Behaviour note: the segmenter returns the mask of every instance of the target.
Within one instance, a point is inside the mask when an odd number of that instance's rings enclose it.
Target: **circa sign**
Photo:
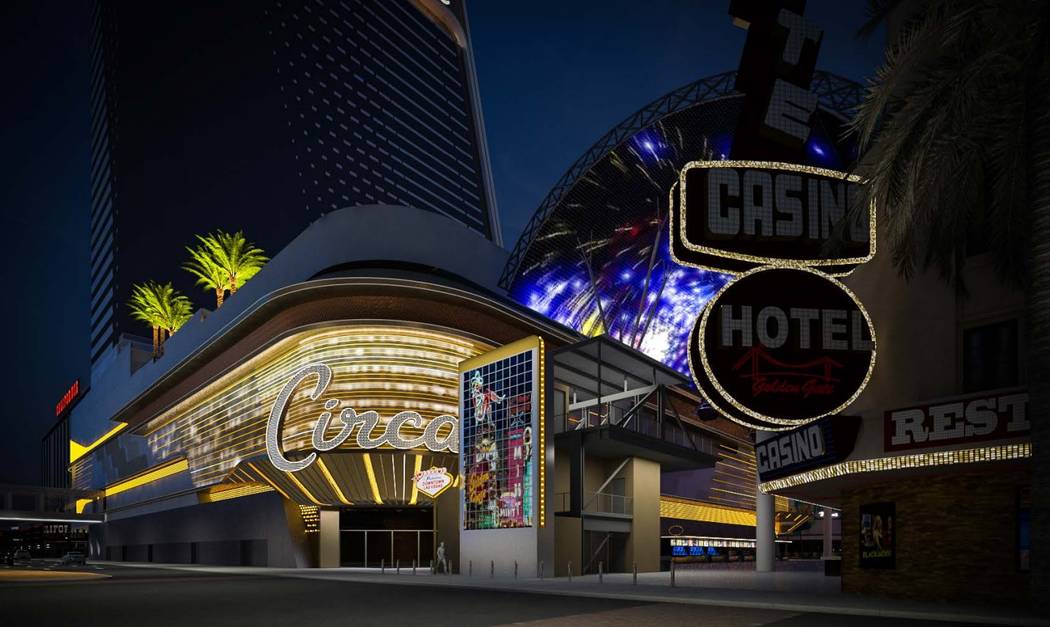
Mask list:
[[[811,424],[800,427],[755,444],[755,454],[760,481],[766,481],[794,474],[811,468],[841,461],[847,457],[853,448],[859,428],[859,422],[856,417],[828,416]]]
[[[730,272],[746,271],[760,265],[789,266],[822,266],[832,273],[840,273],[868,260],[874,255],[874,211],[857,212],[849,224],[843,223],[859,192],[859,177],[821,168],[769,162],[731,161],[699,161],[687,164],[682,170],[671,200],[671,253],[679,263]],[[833,238],[837,247],[835,255],[828,255],[825,248]]]
[[[996,394],[980,394],[884,412],[884,449],[888,451],[939,447],[971,442],[1018,437],[1028,435],[1031,426],[1027,415],[1028,393],[1022,390],[1015,390]]]
[[[694,329],[690,350],[691,366],[698,386],[715,409],[740,419],[760,422],[759,426],[780,425],[798,426],[841,411],[857,397],[869,378],[875,362],[875,342],[869,317],[857,299],[844,285],[816,271],[807,269],[762,268],[748,272],[726,284],[711,300]]]
[[[418,429],[424,427],[424,418],[415,411],[402,411],[390,418],[378,436],[373,437],[373,432],[381,420],[377,411],[366,411],[359,414],[352,408],[344,408],[339,415],[341,427],[331,439],[326,434],[332,422],[332,411],[341,404],[337,399],[326,400],[323,405],[325,411],[320,414],[312,434],[312,445],[315,450],[299,460],[291,460],[285,457],[281,444],[281,433],[287,407],[294,392],[303,381],[312,376],[317,376],[317,381],[310,395],[310,400],[316,400],[324,393],[331,381],[333,374],[329,366],[319,363],[306,366],[295,373],[280,391],[269,416],[266,428],[266,449],[270,462],[278,469],[287,472],[298,472],[308,467],[317,459],[317,453],[333,450],[348,440],[357,428],[356,445],[362,449],[375,449],[385,445],[398,449],[426,448],[432,451],[458,453],[458,421],[455,416],[439,415],[427,423],[421,436],[406,439],[400,432],[403,425]],[[451,426],[446,436],[439,437],[439,431],[445,426]]]

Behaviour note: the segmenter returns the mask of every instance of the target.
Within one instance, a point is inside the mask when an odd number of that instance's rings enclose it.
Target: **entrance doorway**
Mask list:
[[[340,511],[340,562],[342,566],[357,567],[394,567],[399,563],[402,568],[411,568],[413,561],[420,567],[429,567],[434,555],[434,521],[432,508],[346,508]]]

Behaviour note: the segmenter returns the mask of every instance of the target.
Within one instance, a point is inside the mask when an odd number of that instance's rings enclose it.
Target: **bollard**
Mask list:
[[[637,563],[635,562],[633,563],[632,563],[633,585],[637,585]]]
[[[453,562],[449,560],[447,570],[447,575],[451,575],[453,571]]]
[[[494,560],[490,560],[490,578],[494,578]]]
[[[538,575],[537,575],[540,580],[543,580],[544,576],[544,563],[542,560],[539,562],[538,569]]]
[[[430,561],[430,571],[432,575],[436,574],[435,565],[435,564],[432,558]]]
[[[570,560],[568,563],[568,580],[571,584],[572,580],[572,563]]]
[[[672,557],[670,572],[670,583],[671,587],[676,587],[675,574],[676,574],[675,563],[674,559]]]
[[[468,563],[468,576],[471,577],[472,577],[472,560],[469,560]]]
[[[603,562],[599,560],[598,571],[598,579],[600,584],[603,583]]]
[[[396,560],[396,574],[399,575],[400,573],[400,564],[399,560],[400,559]]]
[[[514,579],[517,579],[518,575],[518,563],[516,559],[514,562]]]
[[[384,575],[385,573],[385,558],[381,559],[381,575]]]
[[[416,574],[416,561],[414,558],[412,561],[412,575],[415,576]]]

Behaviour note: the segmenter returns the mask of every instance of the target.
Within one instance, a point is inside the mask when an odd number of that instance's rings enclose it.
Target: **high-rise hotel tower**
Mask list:
[[[131,284],[149,279],[170,281],[201,304],[208,298],[180,268],[195,233],[241,229],[271,256],[324,212],[353,205],[376,204],[406,205],[446,215],[500,244],[500,235],[463,0],[249,0],[217,2],[99,0],[92,15],[91,359],[93,371],[102,367],[123,333],[145,334],[140,324],[129,319],[127,304]]]

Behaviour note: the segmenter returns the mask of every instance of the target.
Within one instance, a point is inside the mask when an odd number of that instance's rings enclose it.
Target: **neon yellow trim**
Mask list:
[[[87,505],[92,502],[93,499],[77,499],[76,502],[76,510],[75,510],[77,514],[82,514]]]
[[[341,502],[347,505],[352,505],[351,501],[345,497],[333,475],[332,475],[321,457],[317,457],[317,464],[328,481]]]
[[[412,489],[409,504],[413,505],[417,504],[418,494],[418,489],[415,480],[415,475],[421,472],[422,460],[422,455],[415,455],[414,467],[412,485]]]
[[[754,511],[739,509],[692,500],[673,497],[661,496],[660,501],[660,516],[666,518],[748,526],[752,527],[756,526],[756,515]]]
[[[545,402],[545,348],[543,339],[538,337],[538,368],[539,408],[538,415],[539,441],[532,443],[538,457],[539,475],[539,491],[538,495],[539,507],[539,524],[541,528],[545,527],[546,471]]]
[[[128,423],[118,423],[116,426],[90,444],[85,446],[80,444],[74,440],[70,438],[70,465],[74,462],[99,446],[118,433],[126,427]]]
[[[304,493],[307,498],[317,505],[321,505],[323,504],[296,478],[294,473],[285,473],[285,476],[291,481]]]
[[[263,473],[250,462],[246,462],[246,464],[255,474],[281,494],[286,500],[293,500],[285,491],[269,479],[265,473]]]
[[[153,468],[144,473],[138,475],[111,485],[105,488],[104,493],[106,497],[112,496],[131,489],[145,485],[166,477],[188,470],[188,463],[186,459],[179,459]]]
[[[380,494],[370,454],[366,453],[362,455],[366,471],[366,472],[372,492],[374,500],[376,504],[384,504]]]

